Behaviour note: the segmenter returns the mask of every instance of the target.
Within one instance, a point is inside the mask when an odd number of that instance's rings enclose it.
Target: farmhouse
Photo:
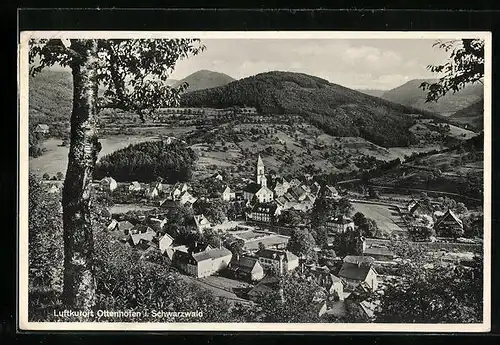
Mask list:
[[[297,256],[290,252],[285,250],[265,249],[261,249],[256,254],[260,263],[265,270],[275,270],[277,274],[283,274],[287,271],[291,271],[297,268],[299,264],[299,261]]]
[[[342,300],[344,295],[343,290],[343,284],[341,279],[331,273],[327,266],[323,267],[312,266],[308,268],[306,275],[308,278],[313,280],[320,286],[325,289],[328,294],[333,296],[338,299]]]
[[[409,212],[412,216],[416,217],[424,215],[431,216],[433,215],[434,211],[431,205],[428,205],[421,201],[416,201],[410,209]]]
[[[188,191],[185,191],[180,195],[179,200],[180,205],[190,207],[196,202],[197,198],[191,195]]]
[[[438,236],[449,237],[459,237],[463,232],[463,223],[454,212],[448,209],[443,216],[438,219],[434,226],[435,231]]]
[[[261,280],[264,276],[264,272],[263,268],[259,262],[257,258],[245,256],[237,256],[233,257],[228,266],[228,272],[232,275],[237,278],[243,279],[247,281],[257,281]]]
[[[212,248],[196,253],[186,253],[178,250],[174,252],[172,262],[173,265],[188,274],[200,278],[209,276],[226,268],[231,260],[233,254],[227,249],[222,247],[220,248]]]
[[[117,182],[111,177],[104,177],[99,183],[102,189],[109,192],[114,191],[117,187]]]

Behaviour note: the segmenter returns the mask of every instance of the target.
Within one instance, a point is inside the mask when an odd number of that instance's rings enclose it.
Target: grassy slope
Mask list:
[[[465,108],[458,111],[449,117],[457,122],[469,125],[473,128],[478,130],[482,130],[484,125],[483,123],[484,117],[484,99],[482,99],[476,102]]]

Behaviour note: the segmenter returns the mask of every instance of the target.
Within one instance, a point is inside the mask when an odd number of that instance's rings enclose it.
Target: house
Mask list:
[[[392,251],[386,246],[381,245],[377,244],[368,244],[366,239],[362,238],[362,255],[367,257],[371,257],[375,260],[380,261],[385,261],[387,262],[392,261],[396,258],[396,254]]]
[[[130,231],[130,230],[134,228],[134,225],[128,221],[126,220],[124,221],[122,221],[118,222],[117,226],[117,230],[124,232],[124,234],[128,234]]]
[[[443,216],[438,219],[434,226],[435,231],[438,236],[449,237],[460,237],[463,232],[463,223],[454,212],[448,209]]]
[[[258,259],[253,257],[243,256],[233,256],[233,257],[228,266],[228,272],[235,277],[248,281],[260,281],[264,276],[264,270]]]
[[[54,194],[59,192],[59,189],[57,185],[53,184],[48,190],[47,193],[50,194]]]
[[[344,233],[346,232],[354,229],[354,223],[352,219],[341,215],[341,216],[332,217],[327,220],[325,224],[331,231],[333,233]]]
[[[414,217],[422,216],[423,215],[432,216],[434,212],[434,210],[432,206],[420,201],[415,202],[408,212]]]
[[[43,134],[48,134],[49,132],[49,126],[46,124],[38,124],[35,128],[34,132],[36,133]]]
[[[159,190],[157,185],[159,184],[155,183],[147,187],[145,191],[145,196],[150,199],[154,199],[158,197],[159,195]]]
[[[275,270],[279,274],[283,274],[287,271],[291,271],[295,269],[299,266],[299,260],[297,256],[290,252],[285,250],[279,250],[266,248],[259,250],[256,254],[260,263],[265,270]]]
[[[185,183],[176,183],[178,184],[174,185],[170,192],[169,197],[170,199],[175,200],[179,200],[181,196],[181,195],[189,190],[189,186]]]
[[[281,179],[277,179],[275,185],[273,189],[274,192],[276,197],[280,197],[282,196],[289,190],[290,186],[287,180],[283,178]]]
[[[179,197],[179,201],[180,205],[190,207],[196,202],[197,198],[191,195],[188,191],[184,191]]]
[[[274,222],[281,213],[281,208],[278,204],[274,203],[258,203],[254,205],[254,206],[248,216],[251,220],[269,223]]]
[[[168,247],[170,249],[175,239],[168,234],[166,232],[160,239],[158,243],[159,248],[162,254],[164,254]]]
[[[298,186],[291,188],[290,193],[293,198],[299,202],[305,199],[307,195],[307,191],[302,187],[304,186]]]
[[[310,188],[310,192],[313,196],[317,196],[321,188],[320,184],[316,181],[312,183],[309,188]]]
[[[180,251],[184,253],[188,253],[189,252],[189,248],[188,247],[184,245],[179,245],[181,246],[176,246],[166,247],[164,253],[168,259],[172,262],[174,253],[177,251]]]
[[[363,283],[367,285],[371,291],[376,291],[378,287],[377,273],[370,262],[364,261],[362,259],[356,262],[349,260],[344,260],[343,264],[338,274],[338,275],[344,282],[344,290],[349,291],[354,291],[359,285]]]
[[[139,182],[135,181],[133,182],[131,182],[128,189],[130,190],[128,191],[134,192],[141,191],[142,189],[141,184]]]
[[[221,181],[223,180],[223,176],[221,174],[217,173],[214,174],[210,177],[213,179],[215,179]]]
[[[235,199],[235,193],[230,190],[232,189],[228,186],[226,186],[223,191],[221,195],[222,200],[227,201],[231,201]]]
[[[145,249],[151,246],[155,233],[152,229],[148,227],[148,231],[143,232],[131,233],[130,236],[130,241],[133,246],[141,249]]]
[[[313,280],[329,294],[339,300],[343,300],[344,295],[342,279],[332,274],[327,266],[321,267],[314,266],[309,268],[305,274],[308,278]]]
[[[335,199],[339,198],[339,193],[335,187],[329,185],[325,185],[324,190],[324,194],[325,198]]]
[[[180,251],[176,251],[174,252],[172,261],[173,265],[188,274],[200,278],[209,276],[226,268],[231,260],[232,258],[232,253],[227,249],[223,247],[218,248],[212,248],[196,253],[187,253]]]
[[[279,287],[279,279],[275,276],[269,275],[265,275],[263,279],[258,282],[247,294],[250,300],[254,301],[258,300],[262,296],[274,291],[278,291]]]
[[[104,177],[99,183],[102,189],[106,191],[114,191],[117,187],[117,182],[111,177]]]
[[[193,217],[195,225],[198,231],[198,232],[202,233],[204,229],[207,229],[211,227],[211,224],[209,220],[202,214],[198,215],[194,215]]]
[[[107,228],[110,232],[111,231],[115,230],[118,226],[118,221],[116,219],[112,219],[111,223],[107,226]]]
[[[361,284],[352,292],[345,299],[345,307],[348,314],[355,319],[360,321],[369,322],[374,320],[376,311],[380,305],[380,300],[373,298],[373,294],[369,287],[364,284]]]
[[[160,219],[152,217],[152,218],[149,219],[149,223],[152,228],[157,232],[162,231],[167,222],[167,220],[166,218],[162,219]]]
[[[413,207],[418,203],[418,201],[414,199],[413,199],[407,203],[406,208],[407,212],[410,212]]]

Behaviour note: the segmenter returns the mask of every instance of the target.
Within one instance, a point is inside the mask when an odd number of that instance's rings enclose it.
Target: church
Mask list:
[[[244,190],[244,199],[251,202],[254,198],[260,203],[265,203],[273,201],[274,198],[273,191],[267,187],[267,179],[265,175],[265,167],[260,155],[258,157],[256,173],[255,181],[247,185]]]

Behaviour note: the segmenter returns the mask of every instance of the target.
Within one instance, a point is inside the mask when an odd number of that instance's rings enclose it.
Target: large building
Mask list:
[[[220,248],[210,248],[200,252],[194,253],[185,252],[178,250],[174,252],[172,261],[174,266],[188,274],[199,278],[206,277],[227,268],[228,265],[232,258],[232,254],[227,248],[222,247]]]
[[[284,272],[291,271],[295,269],[299,266],[299,260],[297,256],[290,252],[285,250],[261,249],[256,254],[260,263],[265,270],[275,270],[277,274],[284,274]]]

